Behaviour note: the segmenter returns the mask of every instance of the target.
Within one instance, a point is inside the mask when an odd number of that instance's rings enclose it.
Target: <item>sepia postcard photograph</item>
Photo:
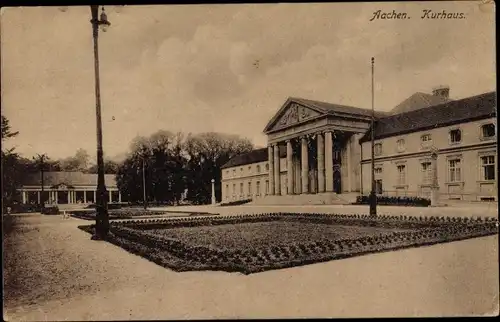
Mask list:
[[[0,16],[1,70],[1,136],[3,318],[7,321],[70,321],[345,318],[498,316],[499,312],[498,174],[495,5],[491,0],[469,1],[315,2],[154,4],[2,7]]]

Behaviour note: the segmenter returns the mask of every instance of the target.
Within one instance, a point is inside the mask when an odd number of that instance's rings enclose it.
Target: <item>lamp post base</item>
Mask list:
[[[370,194],[370,205],[369,203],[370,208],[369,212],[370,216],[377,216],[376,203],[376,194],[372,191]]]

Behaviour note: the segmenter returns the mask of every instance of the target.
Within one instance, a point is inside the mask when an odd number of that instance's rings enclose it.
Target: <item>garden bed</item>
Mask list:
[[[431,201],[429,199],[417,197],[395,197],[381,196],[377,196],[377,202],[376,200],[377,205],[394,206],[398,206],[421,207],[427,207],[431,205]],[[370,196],[364,195],[362,196],[358,196],[354,205],[366,205],[370,204]]]
[[[145,217],[153,217],[169,215],[170,216],[205,216],[207,215],[212,216],[217,214],[205,212],[181,211],[177,211],[147,210],[136,208],[131,208],[127,209],[108,209],[109,220],[118,219],[131,219]],[[93,221],[96,220],[96,210],[87,209],[82,210],[75,210],[69,211],[71,215],[76,218]]]
[[[496,219],[435,217],[380,216],[376,218],[360,215],[290,214],[280,213],[278,214],[244,215],[221,217],[208,217],[169,219],[138,220],[126,222],[111,222],[108,241],[163,266],[178,271],[203,270],[218,270],[248,274],[274,269],[296,266],[372,253],[433,244],[495,234],[499,233]],[[94,225],[78,227],[93,234]]]

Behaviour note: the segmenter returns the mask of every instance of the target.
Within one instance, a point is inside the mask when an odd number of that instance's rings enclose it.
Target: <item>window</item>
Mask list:
[[[259,196],[260,196],[260,181],[257,181],[256,184],[256,195]]]
[[[404,165],[398,165],[397,168],[398,173],[398,177],[397,181],[398,185],[405,185],[406,183],[406,166]]]
[[[257,173],[260,173],[261,172],[261,168],[260,165],[257,165],[256,169],[257,167]]]
[[[383,192],[382,180],[381,179],[377,179],[376,181],[375,179],[375,193],[378,194],[382,194]]]
[[[482,172],[481,176],[481,180],[495,180],[495,158],[494,154],[489,156],[482,156],[481,159],[481,172]]]
[[[251,182],[248,182],[248,196],[251,196],[252,194],[252,187]]]
[[[233,188],[232,191],[233,199],[236,193],[236,184],[233,184]]]
[[[425,162],[421,163],[422,182],[424,184],[428,184],[432,183],[432,167],[431,162]]]
[[[374,171],[376,175],[381,175],[383,171],[382,167],[375,167]]]
[[[249,166],[248,169],[249,173],[251,173],[251,166]]]
[[[236,169],[233,169],[233,177],[236,176]]]
[[[450,142],[453,143],[460,143],[461,141],[461,130],[459,129],[455,129],[450,131]]]
[[[226,170],[226,175],[229,176],[229,170]]]
[[[226,184],[226,190],[225,199],[227,200],[229,197],[229,186],[230,185]]]
[[[374,152],[375,156],[380,156],[382,153],[382,144],[380,143],[378,143],[374,145]]]
[[[397,151],[400,152],[404,151],[405,149],[405,141],[404,139],[401,139],[397,140]]]
[[[243,172],[243,168],[241,166],[240,171],[241,175]]]
[[[244,186],[243,182],[241,183],[240,184],[240,196],[243,196],[244,195],[244,191],[242,190],[244,190]]]
[[[266,171],[269,171],[269,165],[267,162],[265,166]]]
[[[432,138],[431,134],[425,134],[421,136],[421,142],[423,143],[428,142],[432,142]]]
[[[269,193],[269,182],[267,179],[265,182],[266,185],[265,190],[265,194],[268,195]]]
[[[481,126],[481,134],[483,139],[491,138],[495,136],[495,125],[491,123],[490,124],[486,124]]]
[[[448,161],[449,177],[449,181],[452,182],[460,182],[461,180],[461,160],[459,159],[453,159]]]

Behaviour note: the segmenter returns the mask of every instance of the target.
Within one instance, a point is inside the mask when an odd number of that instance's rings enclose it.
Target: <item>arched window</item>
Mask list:
[[[457,143],[461,142],[462,138],[461,137],[461,130],[459,129],[454,129],[449,132],[450,138],[450,143]]]
[[[481,134],[483,139],[491,138],[495,136],[495,125],[492,123],[488,123],[490,124],[485,124],[481,126]]]

